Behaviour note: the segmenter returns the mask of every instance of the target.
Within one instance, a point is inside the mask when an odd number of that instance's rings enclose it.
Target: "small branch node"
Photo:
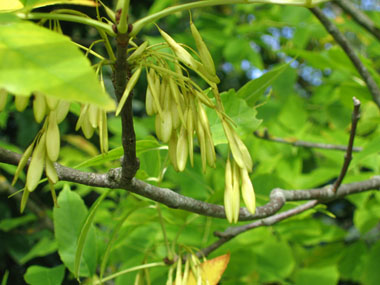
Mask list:
[[[284,203],[286,200],[286,198],[283,192],[285,190],[283,190],[279,188],[276,188],[272,190],[270,194],[270,198],[271,200],[274,199],[279,199],[283,201]]]

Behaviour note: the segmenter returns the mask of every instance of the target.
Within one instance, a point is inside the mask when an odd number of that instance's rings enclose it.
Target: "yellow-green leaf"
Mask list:
[[[25,6],[20,2],[22,1],[16,0],[8,0],[6,1],[0,1],[0,11],[3,12],[13,11],[18,10],[23,8]]]
[[[0,1],[0,12],[6,12],[18,10],[25,8],[30,10],[32,9],[41,7],[46,6],[58,4],[71,4],[87,6],[96,6],[96,2],[92,0],[4,0]]]
[[[201,272],[203,284],[215,285],[218,284],[218,283],[228,264],[230,259],[230,253],[223,255],[204,262],[200,265],[201,267]],[[190,272],[187,282],[188,285],[195,285],[197,284],[196,279],[193,274],[194,273]]]
[[[30,22],[18,20],[8,14],[0,14],[0,88],[4,88],[13,94],[26,96],[33,92],[37,91],[41,92],[45,95],[68,101],[76,101],[95,104],[110,109],[114,108],[114,102],[106,93],[102,88],[90,63],[72,42],[67,37],[44,28]]]

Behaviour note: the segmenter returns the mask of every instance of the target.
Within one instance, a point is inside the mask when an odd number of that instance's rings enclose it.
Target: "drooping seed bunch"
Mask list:
[[[155,122],[156,133],[158,138],[169,145],[169,151],[170,159],[174,168],[178,171],[184,171],[189,156],[191,165],[193,165],[193,146],[194,134],[196,134],[200,145],[202,158],[202,167],[205,172],[207,162],[209,166],[214,167],[216,158],[211,132],[206,112],[202,103],[200,97],[205,97],[210,101],[209,105],[213,106],[212,102],[208,98],[203,92],[197,91],[191,86],[183,84],[181,89],[175,79],[164,77],[164,74],[156,72],[152,67],[147,73],[148,85],[146,96],[146,110],[148,115],[156,115]]]
[[[26,178],[26,182],[23,200],[27,199],[28,193],[34,191],[38,184],[42,176],[44,170],[51,187],[53,199],[56,202],[55,194],[53,185],[58,182],[58,176],[54,164],[57,160],[59,156],[60,146],[60,135],[58,126],[65,118],[69,110],[70,103],[65,101],[46,96],[36,91],[33,95],[33,111],[35,119],[38,123],[44,121],[43,126],[22,156],[16,170],[12,185],[16,183],[20,173],[26,165],[30,156],[31,159]],[[28,105],[30,96],[15,96],[15,103],[17,111],[23,111]],[[26,203],[22,203],[22,211],[25,204]]]
[[[30,97],[33,97],[33,111],[36,122],[40,123],[44,121],[42,127],[32,142],[23,154],[16,170],[12,185],[16,183],[21,172],[24,169],[30,157],[31,159],[26,178],[25,189],[23,197],[24,202],[21,203],[21,211],[25,205],[29,193],[35,190],[41,178],[44,171],[48,180],[54,202],[56,202],[54,188],[54,184],[58,182],[58,176],[54,164],[58,159],[60,150],[60,134],[58,125],[66,118],[70,108],[70,102],[60,100],[50,96],[46,96],[40,92],[34,92],[33,96],[22,96],[18,95],[14,96],[15,106],[18,111],[24,111],[29,103]],[[108,152],[108,136],[106,111],[92,104],[83,104],[80,115],[76,126],[76,130],[81,128],[86,138],[90,138],[93,134],[96,128],[99,133],[101,152]],[[0,112],[5,106],[8,94],[4,89],[0,89]]]
[[[108,152],[108,136],[107,119],[107,115],[105,110],[98,107],[98,106],[91,104],[83,104],[81,107],[81,111],[76,126],[76,132],[81,128],[84,135],[87,139],[92,137],[96,129],[98,129],[99,137],[100,149],[102,153]]]
[[[253,187],[250,179],[248,173],[247,169],[239,167],[239,166],[234,159],[232,162],[228,159],[226,164],[225,175],[225,187],[224,198],[225,212],[228,220],[235,223],[238,221],[240,205],[240,188],[242,193],[244,202],[247,208],[251,213],[255,213],[255,195]]]
[[[182,257],[180,256],[177,257],[177,261],[169,268],[167,282],[166,284],[174,284],[179,285],[194,284],[205,284],[205,280],[202,279],[202,273],[201,262],[197,256],[193,253],[185,255],[187,256],[184,266],[183,267]],[[175,277],[173,276],[175,272]]]
[[[105,109],[93,104],[82,104],[80,113],[75,129],[77,132],[81,128],[84,135],[87,139],[91,138],[96,130],[98,130],[99,140],[100,147],[101,153],[107,153],[109,148],[108,141],[107,113]],[[98,64],[96,69],[96,73],[99,77],[101,86],[105,91],[104,79],[101,71],[102,63]]]
[[[158,28],[161,35],[166,42],[150,46],[147,42],[135,47],[134,51],[127,60],[130,65],[135,66],[135,70],[127,85],[126,89],[117,109],[119,113],[144,68],[145,68],[148,85],[146,92],[146,111],[149,116],[155,115],[155,125],[157,137],[163,142],[168,143],[170,160],[174,168],[178,171],[184,171],[188,158],[193,167],[193,147],[194,135],[196,135],[200,148],[203,172],[207,164],[215,168],[216,155],[210,127],[205,107],[214,109],[222,123],[232,156],[232,169],[230,159],[228,159],[226,169],[225,202],[227,219],[231,222],[237,222],[240,208],[240,187],[242,192],[243,199],[249,211],[254,214],[255,208],[255,197],[253,187],[248,175],[252,170],[252,160],[248,150],[236,132],[230,119],[224,111],[217,85],[219,81],[215,71],[215,66],[209,51],[194,23],[190,21],[190,28],[197,47],[197,53],[198,61],[183,45],[178,43],[165,32]],[[189,69],[199,75],[211,88],[204,90],[197,85],[190,77]],[[160,48],[170,47],[172,54],[160,52]],[[215,101],[209,97],[210,89]],[[226,177],[235,177],[230,179]]]

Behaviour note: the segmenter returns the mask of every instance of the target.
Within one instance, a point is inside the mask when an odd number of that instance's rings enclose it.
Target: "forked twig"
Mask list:
[[[354,96],[353,100],[354,104],[354,109],[352,115],[352,125],[350,133],[350,136],[344,161],[341,171],[337,179],[333,185],[333,190],[335,193],[341,184],[345,176],[352,158],[352,154],[354,139],[355,137],[357,124],[360,117],[360,101],[356,98]]]

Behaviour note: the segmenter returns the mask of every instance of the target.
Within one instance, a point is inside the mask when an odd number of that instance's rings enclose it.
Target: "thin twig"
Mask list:
[[[347,0],[334,0],[334,3],[344,10],[347,13],[359,24],[363,27],[380,41],[380,30],[370,18],[364,13],[361,10],[354,6],[354,4]]]
[[[294,216],[314,207],[318,204],[318,200],[313,200],[306,203],[284,212],[276,214],[270,217],[265,218],[242,226],[231,227],[227,229],[223,232],[215,232],[214,235],[220,238],[209,246],[197,252],[197,257],[207,256],[214,251],[233,238],[247,231],[263,226],[270,226],[275,224],[290,217]]]
[[[314,8],[310,8],[311,12],[316,16],[326,29],[334,38],[338,44],[339,44],[350,59],[359,73],[362,77],[366,83],[368,88],[372,95],[374,101],[380,109],[380,90],[373,78],[367,69],[363,64],[350,45],[348,41],[335,25],[327,18],[319,8],[315,7]]]
[[[114,169],[108,173],[98,174],[100,173],[85,172],[74,169],[56,163],[54,164],[58,174],[59,180],[72,182],[94,187],[118,189],[123,189],[145,197],[175,209],[180,209],[206,216],[225,219],[225,211],[223,206],[209,203],[194,199],[177,193],[171,189],[154,186],[135,178],[128,182],[121,180],[121,168]],[[253,216],[246,208],[241,208],[239,214],[239,221],[244,221],[264,218],[272,215],[278,212],[287,201],[292,201],[311,200],[328,201],[343,197],[352,194],[371,190],[380,189],[380,176],[374,176],[373,178],[357,182],[341,185],[336,193],[332,190],[332,185],[319,188],[299,190],[287,190],[276,188],[271,191],[269,203],[256,208],[256,212]],[[22,155],[0,147],[0,162],[17,165]]]
[[[263,135],[258,132],[254,132],[254,135],[258,138],[263,139],[269,141],[287,144],[298,147],[313,148],[332,150],[347,151],[347,146],[342,145],[338,145],[321,143],[317,143],[300,140],[285,139],[271,136],[265,128]],[[353,147],[352,151],[354,152],[358,152],[362,151],[362,147]]]
[[[344,161],[341,171],[338,177],[333,186],[333,190],[335,193],[341,184],[347,172],[350,163],[352,158],[352,151],[354,140],[356,133],[356,129],[358,121],[360,117],[360,102],[358,99],[354,97],[353,99],[354,105],[354,109],[352,115],[352,125],[350,133],[350,136]]]

